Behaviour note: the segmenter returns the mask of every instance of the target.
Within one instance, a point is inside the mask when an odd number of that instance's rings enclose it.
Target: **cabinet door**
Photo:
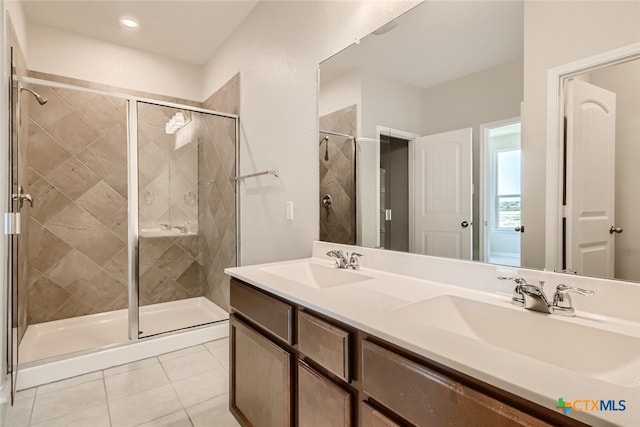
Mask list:
[[[290,426],[292,417],[291,398],[291,355],[287,352],[233,316],[230,317],[231,353],[231,405],[249,425],[257,427],[264,426]]]
[[[298,413],[300,427],[346,427],[352,425],[352,398],[351,394],[305,364],[299,360],[298,365]]]
[[[401,426],[367,404],[368,403],[363,402],[361,403],[361,407],[362,427],[399,427]]]

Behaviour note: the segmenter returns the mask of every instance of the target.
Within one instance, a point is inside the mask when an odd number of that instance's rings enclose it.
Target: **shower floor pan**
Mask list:
[[[113,311],[29,325],[19,347],[19,362],[24,363],[116,344],[127,343],[128,339],[128,309]],[[205,297],[197,297],[188,299],[155,304],[141,307],[139,325],[143,337],[228,319],[228,313]]]

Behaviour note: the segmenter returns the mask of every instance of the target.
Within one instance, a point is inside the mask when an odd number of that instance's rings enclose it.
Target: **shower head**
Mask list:
[[[40,95],[36,92],[31,89],[24,87],[20,87],[20,91],[26,90],[34,96],[39,104],[42,105],[46,104],[48,101],[48,99]]]

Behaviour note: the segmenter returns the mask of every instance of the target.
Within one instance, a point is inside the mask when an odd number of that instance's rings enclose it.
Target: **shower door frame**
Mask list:
[[[128,236],[127,240],[128,250],[128,341],[40,360],[27,363],[31,365],[66,358],[70,355],[93,353],[104,349],[128,345],[140,341],[182,332],[182,331],[208,327],[212,323],[207,323],[191,327],[168,331],[148,337],[139,337],[139,221],[138,191],[138,127],[137,106],[139,102],[217,116],[234,120],[235,130],[235,175],[238,176],[240,166],[239,127],[239,116],[235,114],[225,113],[193,106],[159,100],[116,92],[109,92],[37,78],[21,76],[13,74],[11,77],[12,81],[32,84],[54,88],[73,90],[122,99],[127,102],[126,116],[127,130],[127,172]],[[240,202],[239,181],[235,180],[234,186],[235,194],[235,221],[236,265],[240,265]]]

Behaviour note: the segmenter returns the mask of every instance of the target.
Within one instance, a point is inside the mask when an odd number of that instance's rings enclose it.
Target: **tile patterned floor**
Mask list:
[[[13,427],[128,427],[136,426],[153,427],[223,427],[239,425],[228,411],[228,339],[222,339],[170,353],[49,384],[19,392],[16,403],[13,407],[0,408],[0,426]]]

